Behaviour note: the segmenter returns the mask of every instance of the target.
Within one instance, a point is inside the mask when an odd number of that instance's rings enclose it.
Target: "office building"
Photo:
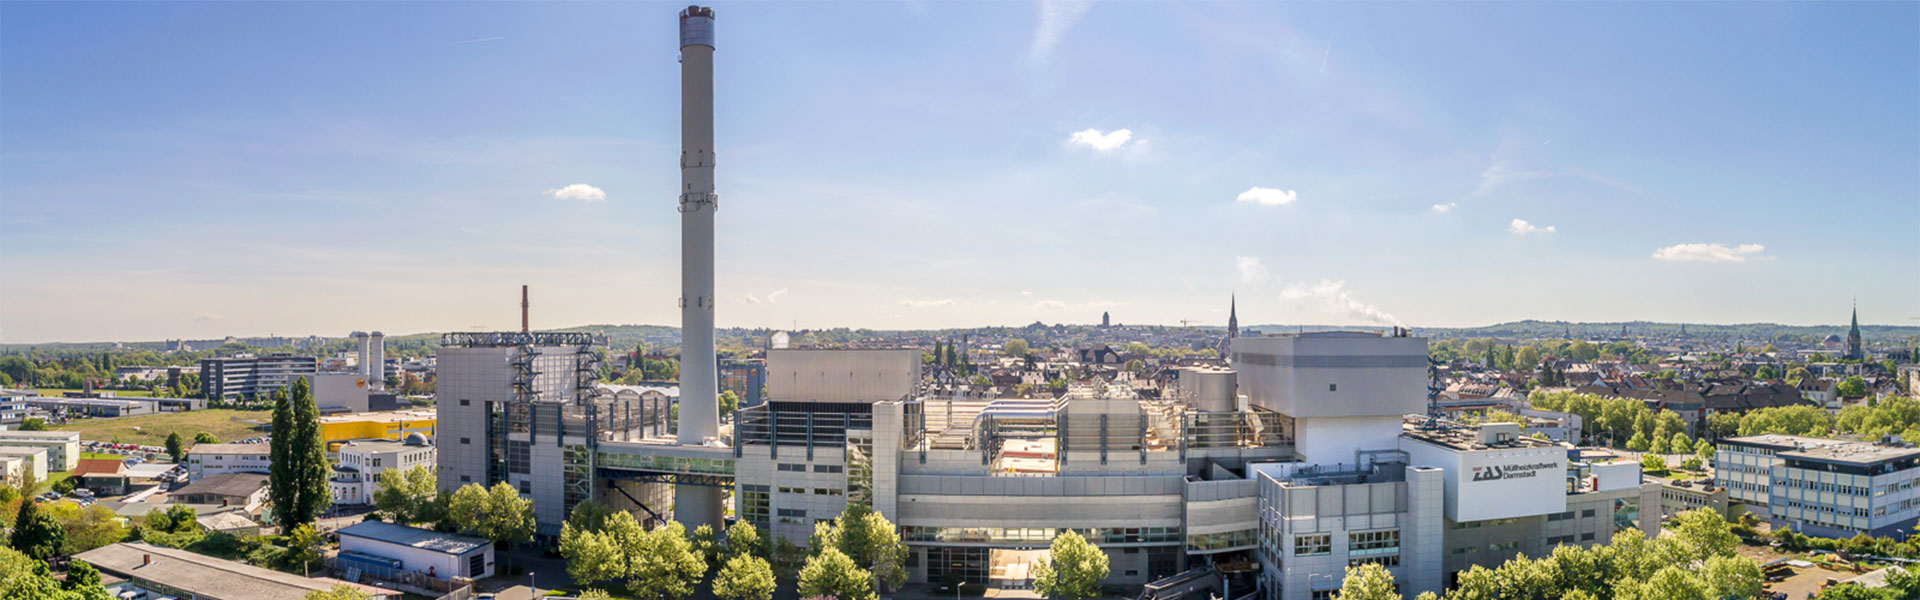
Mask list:
[[[436,462],[436,451],[424,435],[412,434],[403,442],[376,440],[350,441],[339,447],[338,456],[329,485],[334,504],[361,505],[371,504],[373,494],[379,485],[379,474],[390,469],[408,470],[417,467],[433,468]]]
[[[210,358],[201,360],[201,381],[203,397],[207,399],[266,401],[273,392],[286,389],[295,377],[318,373],[318,359],[310,356],[298,356],[286,353],[276,353],[262,356],[243,355],[227,358]]]
[[[47,459],[48,463],[47,468],[51,471],[65,472],[70,470],[81,455],[80,433],[76,432],[62,431],[27,431],[8,430],[0,432],[0,446],[24,446],[45,448],[48,453]]]
[[[1808,535],[1843,538],[1861,534],[1879,537],[1904,537],[1911,534],[1920,518],[1920,450],[1900,443],[1897,437],[1878,443],[1778,435],[1762,435],[1723,439],[1716,450],[1716,484],[1728,489],[1730,500],[1749,505],[1751,511],[1768,517],[1776,530],[1787,528]]]
[[[159,412],[157,401],[150,399],[116,398],[108,397],[84,398],[66,398],[37,397],[24,400],[28,405],[45,413],[73,417],[88,417],[111,418],[152,414]]]
[[[266,443],[219,443],[215,444],[197,444],[190,447],[186,457],[186,463],[189,480],[196,481],[209,476],[237,473],[249,473],[266,474],[270,472],[270,445]]]

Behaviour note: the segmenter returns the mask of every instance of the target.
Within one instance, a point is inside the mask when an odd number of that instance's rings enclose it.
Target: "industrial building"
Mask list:
[[[1780,435],[1759,435],[1724,439],[1718,444],[1715,459],[1715,483],[1728,490],[1730,501],[1746,504],[1751,512],[1768,517],[1775,529],[1788,528],[1807,535],[1845,538],[1860,534],[1900,538],[1913,533],[1920,522],[1920,450],[1899,442],[1897,436],[1879,443]]]
[[[340,444],[351,440],[376,440],[403,441],[414,434],[419,434],[431,441],[437,437],[437,416],[435,410],[421,409],[326,415],[320,416],[320,438],[332,450]]]
[[[338,557],[341,566],[349,566],[382,579],[399,579],[404,573],[413,573],[444,580],[460,577],[482,579],[494,575],[494,557],[492,543],[482,539],[375,521],[366,521],[338,531],[341,547]]]
[[[286,389],[295,377],[318,373],[318,359],[310,356],[298,356],[287,353],[275,353],[262,356],[242,355],[234,357],[202,359],[200,369],[203,398],[228,400],[247,399],[258,401],[265,400],[273,392]]]
[[[100,397],[95,398],[36,397],[24,399],[28,405],[43,412],[56,415],[110,418],[152,414],[159,412],[157,403],[150,399],[143,399]]]

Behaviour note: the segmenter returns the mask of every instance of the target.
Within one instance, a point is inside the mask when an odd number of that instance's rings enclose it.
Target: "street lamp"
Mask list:
[[[530,584],[532,591],[529,598],[540,598],[537,587],[537,573],[529,570]]]

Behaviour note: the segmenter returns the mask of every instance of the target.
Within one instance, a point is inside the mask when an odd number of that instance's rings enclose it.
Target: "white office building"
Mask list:
[[[77,463],[81,455],[80,433],[65,431],[23,431],[8,430],[0,432],[0,446],[19,446],[43,448],[47,450],[47,469],[51,471],[65,472],[71,470]]]
[[[1716,453],[1716,483],[1727,490],[1732,501],[1750,504],[1752,512],[1768,516],[1775,529],[1786,528],[1808,535],[1843,538],[1861,534],[1879,537],[1904,537],[1914,532],[1920,519],[1920,450],[1906,445],[1895,438],[1878,443],[1778,435],[1765,435],[1723,439]]]
[[[403,442],[380,440],[363,440],[351,441],[339,447],[338,456],[329,485],[334,503],[344,505],[371,505],[374,491],[378,488],[380,473],[393,469],[404,471],[417,467],[435,468],[436,451],[423,434],[413,433]]]
[[[186,460],[189,481],[197,481],[208,476],[235,473],[269,474],[270,470],[270,445],[266,443],[243,444],[239,443],[219,443],[215,444],[196,444],[189,449]]]

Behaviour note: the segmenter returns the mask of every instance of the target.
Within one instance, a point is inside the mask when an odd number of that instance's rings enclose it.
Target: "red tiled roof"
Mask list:
[[[124,473],[124,463],[118,459],[81,459],[76,467],[71,470],[71,476],[76,477],[95,474],[116,475]]]

